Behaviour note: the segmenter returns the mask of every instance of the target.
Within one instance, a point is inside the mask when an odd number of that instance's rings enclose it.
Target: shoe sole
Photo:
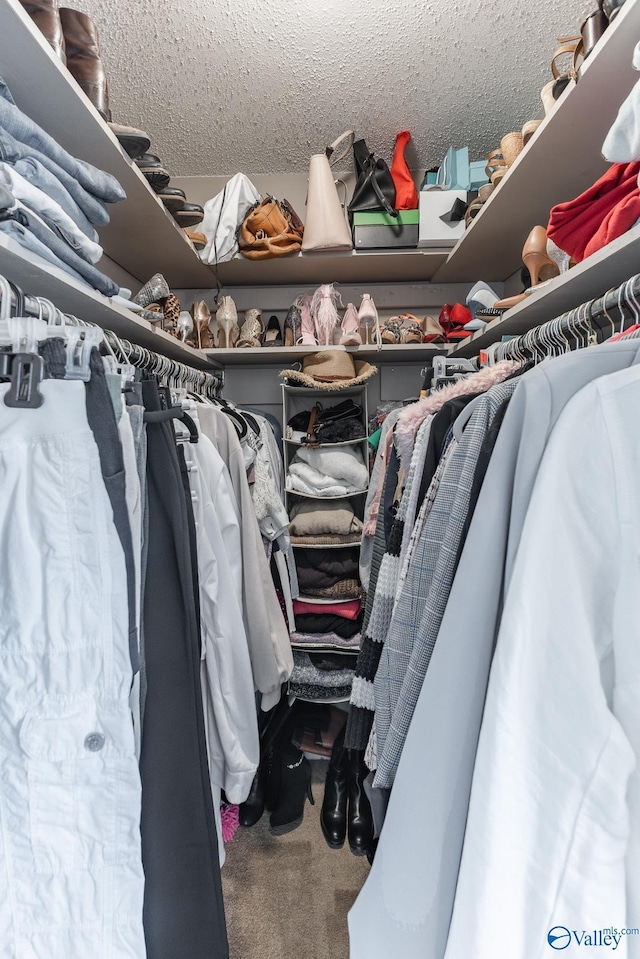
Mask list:
[[[200,224],[204,217],[203,213],[183,213],[179,210],[174,214],[174,218],[179,225],[183,228],[188,228]]]
[[[186,202],[183,198],[172,196],[163,196],[162,191],[160,191],[157,195],[164,205],[167,210],[175,217],[175,214],[180,211]]]
[[[281,836],[293,831],[303,823],[304,816],[298,817],[298,819],[286,824],[275,827],[270,825],[270,831],[273,836]]]

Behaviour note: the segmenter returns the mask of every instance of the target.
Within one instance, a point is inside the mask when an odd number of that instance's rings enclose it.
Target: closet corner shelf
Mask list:
[[[353,283],[410,282],[428,282],[445,262],[450,251],[441,249],[427,250],[410,249],[402,250],[380,250],[315,253],[306,253],[260,261],[250,260],[238,253],[231,261],[217,265],[220,282],[227,286],[318,284],[329,282]]]
[[[9,86],[18,106],[72,154],[114,175],[126,191],[127,199],[109,207],[112,222],[99,230],[101,243],[108,257],[144,284],[155,272],[162,272],[173,288],[210,288],[216,286],[213,271],[202,262],[176,223],[150,188],[137,167],[123,152],[117,140],[35,25],[18,0],[1,0],[0,5],[0,60],[3,78]]]
[[[124,307],[115,304],[108,298],[26,250],[6,235],[0,233],[0,274],[13,281],[25,294],[44,297],[52,301],[62,311],[110,330],[132,342],[190,366],[210,371],[213,366],[204,353],[188,346]]]
[[[329,449],[327,450],[338,449],[344,447],[357,446],[368,442],[368,437],[366,436],[358,439],[331,443],[310,444],[312,443],[302,443],[296,440],[292,440],[284,438],[283,443],[296,448]]]
[[[623,283],[638,270],[640,259],[640,226],[635,226],[625,234],[551,281],[546,285],[463,342],[460,346],[453,350],[453,356],[474,357],[479,351],[500,340],[503,335],[519,335],[534,327],[552,319],[588,300],[601,296],[608,290]]]
[[[601,155],[602,144],[621,104],[637,81],[638,75],[632,66],[632,54],[640,32],[640,2],[628,0],[582,67],[578,84],[566,90],[478,214],[434,277],[434,282],[443,283],[483,280],[490,282],[502,281],[520,269],[522,246],[530,230],[537,224],[546,225],[553,205],[573,199],[593,184],[610,166]]]
[[[221,367],[234,365],[239,366],[247,366],[271,364],[281,364],[286,368],[297,362],[301,362],[307,355],[328,350],[340,350],[352,353],[356,359],[365,359],[373,363],[377,360],[405,362],[413,360],[419,364],[435,355],[450,353],[450,347],[446,345],[423,344],[391,345],[384,344],[379,350],[375,345],[364,345],[359,347],[347,348],[340,346],[304,346],[273,348],[253,348],[211,349],[206,351],[211,361]],[[350,390],[324,391],[317,391],[331,396],[350,395]],[[313,392],[313,388],[298,388],[303,395]],[[362,387],[357,387],[355,392],[360,392]],[[297,388],[288,386],[289,391]]]
[[[304,499],[311,499],[329,502],[347,499],[352,497],[365,495],[368,493],[368,489],[352,491],[338,496],[334,495],[329,495],[309,494],[287,488],[286,487],[285,492],[290,495],[300,497]]]

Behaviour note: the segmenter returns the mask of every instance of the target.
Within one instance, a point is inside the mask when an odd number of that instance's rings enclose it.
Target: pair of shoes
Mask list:
[[[183,228],[183,232],[195,251],[200,251],[204,249],[207,243],[207,237],[202,233]]]
[[[381,343],[386,344],[408,344],[412,343],[421,344],[423,341],[423,322],[412,314],[406,313],[391,318],[382,322],[380,326]]]
[[[464,328],[472,319],[472,314],[465,306],[459,303],[455,303],[454,305],[444,304],[439,315],[439,322],[445,334],[446,342],[456,342],[467,338],[472,334]]]
[[[198,204],[187,202],[185,192],[179,188],[169,186],[170,180],[170,174],[161,160],[157,155],[145,152],[142,156],[136,159],[136,164],[159,199],[181,228],[185,229],[199,224],[204,218],[204,208]]]
[[[272,315],[269,320],[263,334],[262,345],[266,348],[281,348],[284,344],[280,323],[276,315]]]
[[[214,347],[214,340],[211,328],[211,313],[209,308],[204,300],[194,301],[190,311],[193,322],[193,329],[192,340],[188,341],[192,346],[198,349],[210,349]]]
[[[362,341],[367,345],[375,343],[379,348],[382,344],[381,333],[377,309],[373,300],[370,294],[364,293],[362,297],[361,305],[358,311],[358,319],[360,327],[360,333]]]
[[[481,186],[478,190],[478,195],[468,206],[465,216],[465,223],[467,227],[480,211],[482,207],[486,202],[495,189],[494,183],[490,182]],[[498,167],[496,172],[500,171],[503,167]]]
[[[59,6],[58,0],[21,0],[23,6],[93,105],[107,122],[123,148],[132,158],[140,156],[150,147],[150,139],[144,131],[112,122],[107,81],[99,46],[98,33],[95,25],[89,16],[76,10]]]
[[[365,855],[372,846],[374,838],[373,820],[370,805],[364,790],[364,781],[368,774],[362,752],[347,750],[344,745],[345,726],[335,740],[325,783],[325,790],[320,817],[322,832],[329,847],[333,849],[341,849],[347,837],[352,854],[359,856]]]
[[[531,281],[531,288],[536,287],[540,283],[559,275],[560,271],[558,264],[547,254],[547,238],[545,226],[537,226],[532,229],[525,242],[522,252],[522,261],[529,273]],[[507,310],[524,300],[527,294],[523,293],[493,303],[494,309]]]
[[[441,343],[445,342],[445,333],[438,319],[432,316],[426,315],[422,323],[423,335],[423,343]]]

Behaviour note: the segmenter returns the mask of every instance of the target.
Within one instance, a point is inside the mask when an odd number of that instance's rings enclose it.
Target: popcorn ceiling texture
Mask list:
[[[448,0],[266,0],[77,0],[77,5],[96,20],[107,70],[114,120],[143,127],[152,138],[152,150],[160,155],[174,175],[306,172],[310,153],[319,152],[347,127],[366,138],[370,147],[390,161],[396,132],[407,127],[414,136],[407,155],[412,169],[438,164],[449,145],[470,145],[473,158],[480,158],[497,145],[501,136],[539,114],[539,91],[551,76],[550,61],[558,36],[575,35],[595,0]]]

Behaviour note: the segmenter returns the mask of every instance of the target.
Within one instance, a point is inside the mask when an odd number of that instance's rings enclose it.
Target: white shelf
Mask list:
[[[315,284],[334,282],[346,283],[395,282],[422,282],[429,281],[446,260],[450,250],[407,250],[382,250],[317,253],[301,253],[291,256],[258,261],[249,259],[239,254],[232,260],[221,264],[217,268],[220,281],[223,285],[232,286]]]
[[[554,205],[573,199],[589,187],[605,172],[609,165],[601,155],[602,144],[620,106],[639,78],[632,66],[632,53],[640,35],[640,0],[627,0],[614,22],[609,26],[582,68],[577,86],[567,89],[473,221],[434,278],[437,283],[484,280],[488,282],[504,280],[520,268],[522,246],[531,229],[538,224],[547,225],[550,210]]]
[[[345,447],[361,445],[364,443],[368,443],[368,437],[366,436],[359,439],[349,441],[345,441],[333,443],[315,444],[305,443],[301,443],[295,440],[283,439],[283,443],[298,448],[327,449],[333,449]]]
[[[323,549],[336,550],[354,548],[361,549],[361,540],[352,543],[336,544],[306,544],[291,542],[291,546],[295,549]]]
[[[301,363],[304,357],[313,353],[334,350],[348,351],[358,360],[366,360],[372,363],[387,361],[408,361],[415,360],[418,364],[435,355],[446,354],[451,350],[448,344],[423,344],[389,345],[384,344],[380,349],[374,346],[346,347],[338,346],[304,346],[276,348],[257,348],[211,349],[206,351],[211,360],[221,367],[234,365],[243,366],[274,364],[286,364]],[[348,395],[350,390],[324,391]],[[298,387],[302,392],[308,393],[309,389],[305,387]],[[355,387],[354,391],[362,388]]]
[[[350,492],[337,496],[326,496],[309,494],[285,488],[285,492],[293,496],[297,496],[306,499],[322,500],[328,502],[346,499],[356,496],[366,495],[368,493],[368,489]]]
[[[173,288],[211,288],[216,286],[212,270],[203,264],[176,223],[150,188],[137,167],[123,152],[115,137],[17,0],[1,0],[0,5],[0,61],[3,79],[7,82],[19,108],[59,142],[68,152],[114,175],[126,191],[128,199],[110,206],[111,224],[99,230],[101,243],[108,257],[143,283],[156,272],[162,272]],[[126,117],[115,116],[116,121],[126,123]]]
[[[601,250],[554,279],[537,292],[533,292],[530,296],[479,331],[452,352],[452,356],[473,356],[505,335],[518,335],[590,300],[603,295],[610,289],[623,283],[632,275],[640,271],[640,226],[636,226]]]
[[[26,250],[6,235],[0,233],[0,274],[11,280],[27,295],[47,297],[62,311],[110,330],[130,341],[185,364],[207,370],[213,368],[205,353],[190,347],[150,323],[132,311],[114,303],[108,298]]]
[[[346,648],[328,644],[318,644],[298,643],[291,641],[291,648],[303,652],[307,651],[311,653],[326,652],[349,655],[358,655],[360,651],[360,647]]]
[[[361,597],[359,596],[346,598],[316,598],[309,596],[301,596],[296,597],[296,601],[302,603],[317,605],[333,605],[348,602],[361,602]]]

